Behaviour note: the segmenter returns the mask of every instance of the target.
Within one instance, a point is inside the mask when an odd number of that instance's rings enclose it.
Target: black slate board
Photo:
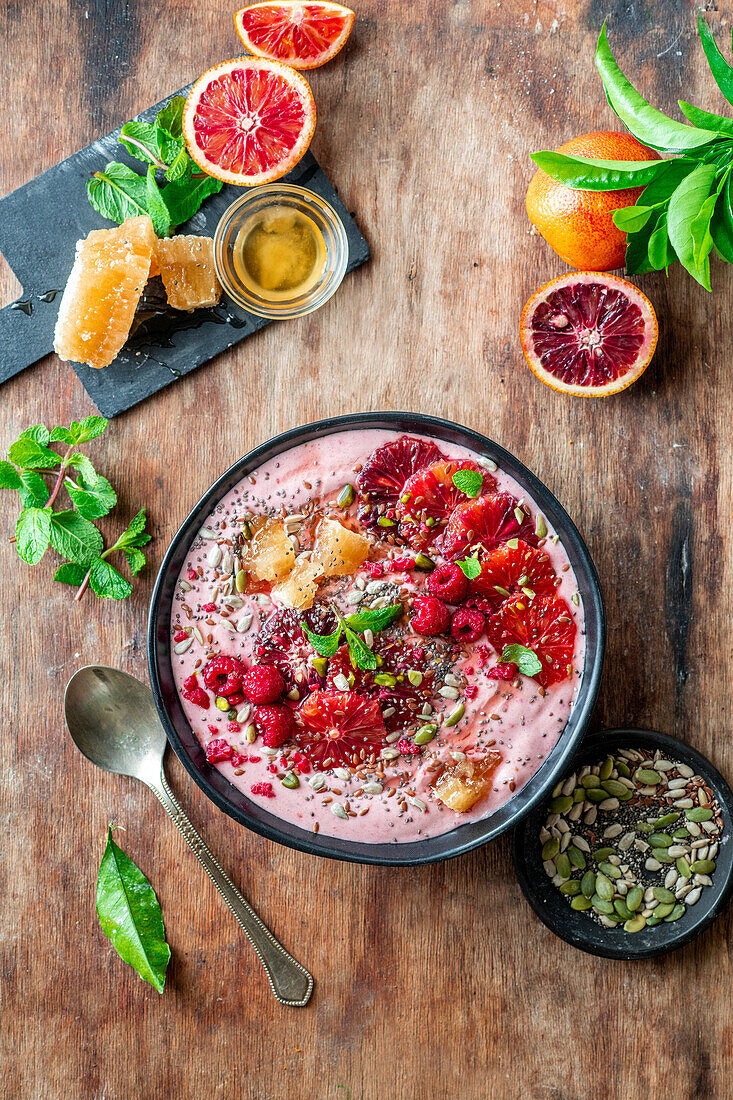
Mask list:
[[[119,127],[0,200],[0,250],[24,289],[20,300],[0,310],[0,384],[52,351],[54,329],[61,296],[73,263],[76,241],[93,229],[111,225],[94,211],[86,198],[86,180],[112,159],[139,168],[118,142]],[[222,351],[270,322],[228,304],[226,296],[218,307],[182,315],[171,331],[171,323],[153,320],[135,334],[111,365],[98,371],[80,363],[72,366],[100,412],[109,417],[119,414],[187,374]],[[309,152],[285,179],[316,192],[334,207],[344,223],[349,245],[348,272],[367,261],[370,248],[314,157]],[[177,231],[212,236],[223,211],[243,193],[242,189],[226,184],[219,193],[207,199],[198,213]],[[172,95],[137,116],[151,122]],[[174,94],[185,95],[191,85]]]

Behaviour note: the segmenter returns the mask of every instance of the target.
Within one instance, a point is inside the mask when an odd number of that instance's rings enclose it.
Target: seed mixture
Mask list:
[[[675,922],[700,899],[703,889],[712,886],[723,823],[719,804],[705,780],[687,765],[666,759],[658,749],[654,754],[624,747],[594,765],[585,765],[554,788],[545,823],[539,834],[544,870],[575,911],[584,911],[603,926],[633,933],[658,924]]]

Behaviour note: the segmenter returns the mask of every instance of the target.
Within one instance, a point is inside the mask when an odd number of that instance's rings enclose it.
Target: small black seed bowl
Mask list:
[[[719,772],[705,757],[685,743],[660,732],[636,729],[618,729],[592,733],[585,738],[566,776],[583,765],[596,763],[615,749],[638,748],[652,752],[660,749],[667,759],[688,765],[707,782],[720,807],[723,823],[712,886],[703,887],[701,897],[676,922],[659,924],[635,933],[624,932],[623,927],[605,928],[584,912],[571,909],[569,900],[547,876],[543,866],[539,834],[548,813],[548,798],[537,804],[515,829],[513,840],[513,855],[515,871],[525,896],[537,915],[552,932],[576,948],[599,957],[630,960],[655,957],[684,946],[701,934],[721,913],[729,899],[733,885],[733,792]]]

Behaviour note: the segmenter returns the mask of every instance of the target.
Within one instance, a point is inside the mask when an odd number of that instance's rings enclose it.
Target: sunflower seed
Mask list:
[[[439,689],[439,693],[442,697],[453,700],[457,699],[459,695],[459,691],[455,687],[449,686],[445,686]]]
[[[397,758],[400,754],[397,749],[391,748],[382,749],[380,755],[383,760],[393,760]]]
[[[189,636],[184,640],[178,643],[174,647],[174,652],[179,655],[185,653],[189,649],[193,642],[193,637]]]
[[[408,796],[408,800],[409,804],[413,806],[421,812],[423,813],[427,812],[427,805],[420,799],[416,797],[412,796]]]
[[[699,899],[701,895],[702,891],[702,887],[698,886],[690,891],[685,897],[685,901],[687,905],[694,905]]]
[[[252,623],[253,617],[252,613],[247,613],[239,618],[237,625],[237,632],[242,633],[246,633],[249,629]]]
[[[367,794],[379,794],[383,791],[383,787],[381,783],[375,781],[371,781],[364,784],[362,788],[363,792]]]
[[[311,788],[315,791],[320,791],[325,787],[326,783],[325,777],[321,773],[317,773],[308,780],[308,782]]]
[[[623,831],[623,827],[619,824],[615,824],[607,827],[604,831],[602,835],[604,839],[612,839],[620,835]]]
[[[348,814],[346,810],[343,805],[337,802],[331,803],[331,812],[336,816],[342,819],[348,820]]]
[[[656,871],[660,870],[662,865],[657,860],[650,856],[645,862],[645,869],[652,871]]]
[[[677,769],[681,776],[683,776],[689,779],[694,777],[695,774],[693,769],[687,765],[683,764],[678,764]]]
[[[334,686],[340,691],[345,692],[350,691],[350,685],[348,680],[343,673],[338,673],[333,679]]]
[[[202,527],[199,533],[200,537],[204,539],[213,539],[217,538],[217,533],[208,527]]]
[[[691,798],[682,798],[684,799],[677,800],[673,802],[674,807],[678,809],[688,809],[693,808],[694,804]]]
[[[222,553],[221,548],[217,545],[212,546],[207,555],[207,562],[212,568],[216,568],[220,564],[222,557]]]
[[[188,581],[184,580],[179,580],[179,586],[180,590],[185,593],[192,590],[192,585]]]

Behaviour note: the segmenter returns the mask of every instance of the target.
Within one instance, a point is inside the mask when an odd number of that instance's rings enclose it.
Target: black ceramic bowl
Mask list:
[[[605,616],[597,573],[582,538],[565,511],[543,484],[511,454],[480,434],[445,420],[418,414],[389,412],[357,414],[324,420],[282,433],[251,451],[224,473],[193,508],[173,539],[159,571],[151,603],[148,633],[148,653],[151,682],[160,717],[172,746],[182,763],[209,798],[234,819],[268,838],[306,852],[353,862],[389,865],[413,865],[445,860],[480,846],[512,827],[551,789],[578,746],[588,724],[599,687],[605,648]],[[510,801],[484,820],[464,824],[445,834],[405,844],[371,844],[347,841],[307,831],[280,819],[242,794],[214,767],[209,765],[180,705],[171,669],[169,621],[176,582],[191,542],[217,502],[248,473],[267,460],[299,444],[321,436],[360,428],[376,428],[426,434],[444,442],[465,446],[495,461],[526,490],[559,534],[577,578],[585,613],[586,657],[577,698],[565,730],[539,771]]]
[[[618,748],[661,749],[668,759],[689,765],[704,779],[716,796],[721,809],[723,826],[712,886],[703,888],[700,899],[672,924],[663,923],[635,933],[602,927],[585,913],[572,910],[567,899],[548,878],[543,869],[539,833],[547,813],[547,799],[540,800],[515,831],[513,849],[515,870],[524,894],[537,915],[555,934],[576,948],[598,956],[628,960],[655,957],[683,946],[693,940],[716,919],[728,901],[733,885],[733,847],[730,842],[733,819],[733,793],[717,769],[701,754],[681,741],[659,732],[635,729],[599,731],[586,737],[567,774],[576,768],[602,759],[606,753]]]

